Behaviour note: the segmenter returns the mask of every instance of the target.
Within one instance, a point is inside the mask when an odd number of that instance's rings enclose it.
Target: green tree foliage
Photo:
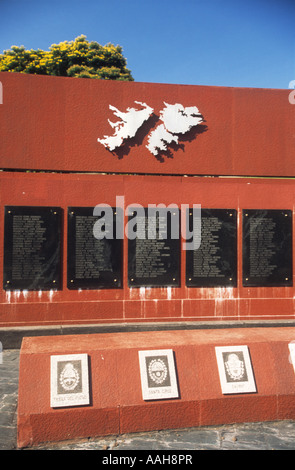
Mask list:
[[[5,50],[0,56],[0,71],[18,72],[23,73],[88,78],[114,80],[133,81],[130,70],[126,68],[126,60],[123,55],[121,46],[115,46],[110,43],[103,46],[94,41],[89,42],[83,34],[72,41],[65,41],[58,44],[52,44],[48,51],[39,50],[27,50],[22,46],[12,46],[10,50]]]

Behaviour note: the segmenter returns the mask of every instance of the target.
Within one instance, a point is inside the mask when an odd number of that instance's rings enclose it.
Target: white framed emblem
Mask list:
[[[142,394],[143,400],[154,400],[163,399],[178,398],[179,396],[176,374],[173,350],[169,349],[167,350],[157,350],[139,351],[139,360],[141,380]]]
[[[51,362],[50,373],[51,381],[50,406],[54,408],[57,407],[63,407],[88,405],[90,401],[89,392],[88,359],[88,354],[72,354],[70,355],[51,355]]]
[[[218,368],[222,392],[224,394],[228,394],[247,393],[256,392],[256,386],[252,367],[248,347],[244,345],[242,346],[235,346],[215,347]]]
[[[288,345],[289,350],[290,354],[289,358],[289,362],[291,362],[293,366],[294,371],[295,373],[295,342],[290,342]]]

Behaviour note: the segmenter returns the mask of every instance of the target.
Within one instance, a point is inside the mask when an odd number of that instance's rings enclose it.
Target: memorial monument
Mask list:
[[[23,447],[45,441],[157,429],[277,419],[295,419],[294,330],[294,240],[293,227],[295,191],[294,128],[295,107],[288,100],[288,90],[269,90],[137,83],[36,76],[1,72],[0,80],[3,93],[0,108],[1,203],[0,256],[2,263],[0,286],[0,333],[21,329],[28,337],[34,327],[41,336],[24,338],[21,347],[18,422],[18,446]],[[42,335],[48,327],[57,329],[58,336]],[[97,334],[104,325],[110,333]],[[86,327],[88,334],[78,334]]]
[[[136,83],[39,76],[2,72],[0,76],[3,98],[0,107],[1,197],[2,223],[0,227],[1,288],[0,293],[0,328],[60,326],[78,330],[83,326],[150,324],[228,321],[235,322],[288,321],[294,320],[293,245],[293,216],[294,182],[289,178],[295,175],[293,131],[294,109],[288,98],[288,90],[274,90]],[[147,217],[153,207],[156,216]]]

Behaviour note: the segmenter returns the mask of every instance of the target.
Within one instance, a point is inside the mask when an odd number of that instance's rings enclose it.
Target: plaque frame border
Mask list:
[[[295,342],[293,342],[291,341],[288,345],[290,355],[289,356],[289,360],[293,366],[294,372],[295,374]]]
[[[142,397],[144,401],[153,400],[161,400],[174,398],[175,399],[179,398],[179,392],[174,353],[173,349],[165,349],[161,350],[150,350],[138,351],[141,385]],[[148,357],[153,357],[155,356],[166,356],[168,364],[171,385],[164,387],[154,387],[152,388],[148,386],[148,378],[147,380],[148,373],[145,360]]]
[[[57,408],[83,406],[90,405],[89,375],[88,354],[84,353],[80,354],[54,355],[50,355],[50,404],[51,408]],[[59,362],[72,361],[76,361],[81,360],[81,369],[82,391],[79,393],[72,393],[62,394],[58,393],[57,388],[57,366]],[[75,398],[71,401],[69,401],[69,397]]]
[[[257,391],[253,369],[250,356],[249,349],[247,345],[237,346],[230,345],[232,346],[216,346],[215,351],[219,376],[222,394],[230,394],[253,393],[257,393]],[[230,352],[242,352],[243,354],[244,362],[247,374],[248,380],[244,381],[234,382],[228,382],[226,378],[225,366],[222,355],[225,351],[225,353]],[[238,383],[238,387],[234,386]]]

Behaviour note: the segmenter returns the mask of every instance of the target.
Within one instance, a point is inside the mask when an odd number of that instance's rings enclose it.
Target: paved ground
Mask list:
[[[278,422],[232,425],[165,431],[129,434],[104,438],[88,439],[72,442],[44,445],[37,448],[44,450],[97,450],[112,451],[111,456],[120,455],[114,451],[157,450],[162,451],[225,450],[295,450],[295,421]],[[0,363],[0,450],[9,450],[16,449],[16,418],[18,387],[19,350],[4,350],[2,356],[2,363]]]

